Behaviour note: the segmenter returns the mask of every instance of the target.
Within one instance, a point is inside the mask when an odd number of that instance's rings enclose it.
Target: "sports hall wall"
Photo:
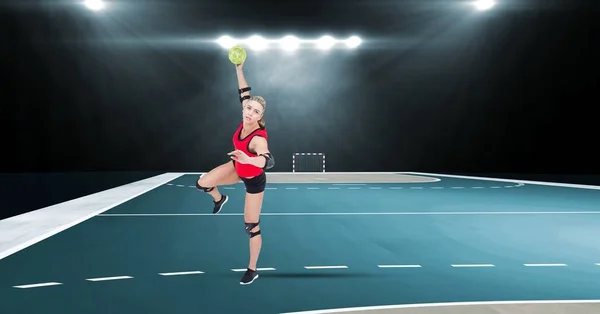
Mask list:
[[[597,145],[597,104],[599,48],[591,44],[596,35],[589,26],[594,18],[574,9],[565,11],[541,10],[534,13],[516,10],[457,24],[457,13],[421,21],[428,26],[409,28],[347,18],[329,28],[331,34],[343,36],[358,33],[365,41],[358,49],[323,51],[303,50],[291,55],[278,51],[249,51],[244,72],[254,95],[262,95],[267,101],[266,118],[270,149],[276,159],[275,172],[292,172],[292,155],[297,152],[318,152],[326,155],[326,172],[378,171],[414,171],[481,175],[600,184]],[[201,39],[217,38],[224,30],[246,36],[254,28],[266,36],[279,36],[283,33],[241,20],[232,27],[216,26],[216,17],[198,21],[181,17],[180,28],[172,31],[150,27],[148,19],[111,24],[108,17],[101,18],[62,8],[26,9],[2,19],[7,45],[2,46],[2,80],[9,83],[2,94],[1,115],[3,198],[15,197],[13,191],[33,190],[39,197],[35,204],[26,205],[15,200],[1,210],[4,217],[165,172],[203,172],[228,161],[227,153],[232,149],[232,134],[242,119],[234,67],[227,59],[227,51],[212,43],[188,41],[190,32]],[[325,29],[307,26],[297,35],[319,37]],[[159,41],[160,35],[172,34],[172,41]],[[272,21],[272,29],[287,24],[283,21]],[[111,18],[126,21],[126,12]]]

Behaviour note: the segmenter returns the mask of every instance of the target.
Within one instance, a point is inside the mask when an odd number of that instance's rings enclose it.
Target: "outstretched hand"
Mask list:
[[[245,60],[243,60],[240,64],[236,64],[236,66],[235,64],[236,70],[241,70],[239,71],[243,70],[243,66],[245,62]]]
[[[228,153],[228,154],[232,160],[233,160],[242,164],[247,164],[251,162],[251,157],[250,157],[242,151],[240,150],[237,150],[233,151]]]

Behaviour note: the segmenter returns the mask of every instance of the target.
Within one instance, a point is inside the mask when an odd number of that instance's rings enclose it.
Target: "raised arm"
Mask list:
[[[250,91],[251,89],[248,85],[245,78],[243,71],[243,61],[242,64],[236,65],[236,71],[238,82],[238,90],[239,96],[240,101],[243,107],[243,105],[246,99],[249,99],[250,95]]]

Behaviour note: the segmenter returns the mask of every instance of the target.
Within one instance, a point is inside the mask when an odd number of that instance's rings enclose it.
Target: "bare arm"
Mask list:
[[[236,66],[236,71],[238,83],[238,87],[240,90],[249,88],[243,72],[243,63],[241,64]],[[250,90],[240,93],[240,99],[243,107],[244,102],[246,101],[242,99],[246,96],[250,96]]]
[[[263,137],[259,136],[254,136],[250,143],[250,149],[260,156],[249,158],[251,159],[250,164],[260,168],[266,168],[268,161],[268,159],[273,159],[269,152],[267,140]],[[268,155],[268,158],[265,156],[260,155]],[[269,164],[270,168],[273,166]]]
[[[254,136],[251,141],[249,146],[250,150],[256,152],[257,157],[251,157],[242,151],[237,149],[233,151],[228,153],[232,159],[244,164],[250,164],[257,167],[265,169],[271,169],[275,164],[275,159],[269,151],[267,141],[264,137],[258,136]]]

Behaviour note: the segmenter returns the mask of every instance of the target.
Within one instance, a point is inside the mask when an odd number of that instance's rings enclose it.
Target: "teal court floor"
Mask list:
[[[432,175],[422,175],[436,180],[417,182],[365,182],[358,179],[334,183],[316,179],[303,182],[268,182],[261,218],[263,246],[259,262],[260,277],[251,285],[243,286],[238,283],[248,263],[248,238],[245,233],[243,216],[244,188],[242,183],[219,188],[231,198],[219,215],[213,215],[211,198],[194,187],[198,174],[186,174],[0,260],[0,313],[145,313],[286,313],[327,309],[424,303],[537,300],[600,300],[600,189]]]

